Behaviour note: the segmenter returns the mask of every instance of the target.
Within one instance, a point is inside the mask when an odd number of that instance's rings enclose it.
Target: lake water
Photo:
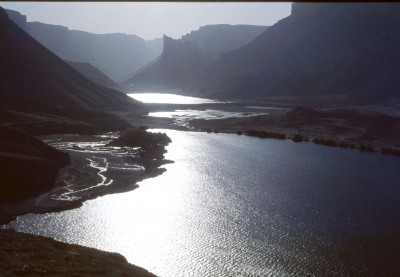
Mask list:
[[[135,99],[144,103],[153,103],[174,104],[196,104],[213,103],[217,103],[216,101],[203,98],[184,96],[174,94],[162,93],[133,93],[127,95]]]
[[[174,142],[168,146],[166,157],[176,163],[166,165],[167,171],[160,176],[141,182],[139,189],[126,193],[106,196],[87,202],[79,209],[52,214],[22,216],[8,226],[20,231],[52,237],[65,242],[74,243],[120,253],[132,263],[145,268],[159,276],[171,277],[202,276],[400,276],[395,272],[399,255],[397,246],[400,233],[400,159],[375,153],[367,153],[354,150],[332,148],[311,143],[295,143],[289,140],[262,139],[228,134],[214,134],[161,130],[169,135]]]

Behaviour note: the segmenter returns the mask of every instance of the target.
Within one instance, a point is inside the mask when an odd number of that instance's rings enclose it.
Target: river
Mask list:
[[[79,244],[122,254],[132,263],[143,267],[157,275],[168,277],[199,276],[376,276],[394,276],[387,266],[381,267],[370,263],[388,251],[387,239],[400,238],[400,161],[397,157],[346,149],[333,148],[311,143],[297,143],[287,140],[261,139],[236,135],[163,130],[173,141],[167,148],[166,158],[176,162],[163,166],[168,170],[160,176],[142,181],[138,189],[127,193],[110,195],[86,202],[78,209],[56,213],[22,216],[7,226],[19,231],[53,237],[60,241]],[[365,249],[374,250],[370,256],[364,257]],[[370,240],[376,241],[374,245],[364,246]]]

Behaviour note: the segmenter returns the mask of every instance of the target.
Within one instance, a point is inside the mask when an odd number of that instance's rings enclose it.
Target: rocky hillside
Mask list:
[[[112,79],[115,80],[143,66],[161,54],[162,47],[159,40],[150,41],[148,42],[138,36],[119,33],[111,34],[96,34],[80,31],[70,30],[66,27],[36,22],[26,22],[26,16],[14,11],[6,10],[12,20],[39,42],[62,59],[77,62],[88,62],[103,72]]]
[[[400,16],[400,3],[293,3],[291,16],[279,21],[250,43],[236,50],[223,54],[220,60],[210,65],[203,73],[201,84],[218,91],[219,96],[239,98],[261,98],[269,96],[286,95],[299,96],[348,94],[351,100],[368,103],[384,100],[388,97],[400,97],[399,89],[389,89],[388,82],[396,83],[391,74],[400,61]],[[383,93],[375,87],[387,86],[390,92]],[[350,95],[357,95],[356,99]]]

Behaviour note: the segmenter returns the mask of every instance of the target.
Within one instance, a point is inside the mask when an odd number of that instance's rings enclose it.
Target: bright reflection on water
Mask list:
[[[160,176],[141,182],[139,189],[128,193],[105,196],[85,203],[81,208],[64,212],[42,215],[28,215],[20,217],[9,226],[21,231],[53,237],[59,240],[121,253],[132,263],[145,268],[159,276],[298,276],[356,276],[346,273],[348,269],[335,251],[349,240],[354,241],[359,236],[399,235],[400,163],[398,158],[349,150],[332,148],[308,143],[252,138],[234,135],[197,133],[162,130],[170,136],[173,142],[169,145],[166,157],[176,163],[166,165],[167,171]],[[362,266],[353,265],[359,276],[373,276]],[[318,252],[318,246],[328,250]]]
[[[202,119],[209,120],[226,118],[237,117],[249,117],[253,116],[264,115],[268,113],[244,112],[231,112],[216,110],[207,109],[203,111],[199,110],[178,110],[167,112],[153,112],[149,113],[149,116],[154,117],[174,118],[174,123],[171,125],[184,126],[190,128],[190,124],[189,121],[193,119]]]
[[[206,99],[193,97],[177,95],[176,94],[158,93],[136,93],[132,94],[127,95],[139,101],[146,103],[153,103],[176,104],[196,104],[211,103],[215,103],[217,102],[212,100]]]

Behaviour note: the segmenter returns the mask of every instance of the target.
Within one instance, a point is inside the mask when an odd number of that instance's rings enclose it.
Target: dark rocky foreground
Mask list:
[[[0,204],[28,198],[50,189],[54,186],[54,181],[57,176],[58,169],[70,163],[70,158],[67,154],[57,150],[36,138],[25,132],[0,125]]]
[[[148,277],[155,276],[144,269],[128,263],[126,259],[121,255],[116,253],[111,253],[82,246],[58,242],[53,239],[16,232],[12,230],[2,230],[0,233],[0,276],[58,276],[73,277],[96,276],[107,276]]]

